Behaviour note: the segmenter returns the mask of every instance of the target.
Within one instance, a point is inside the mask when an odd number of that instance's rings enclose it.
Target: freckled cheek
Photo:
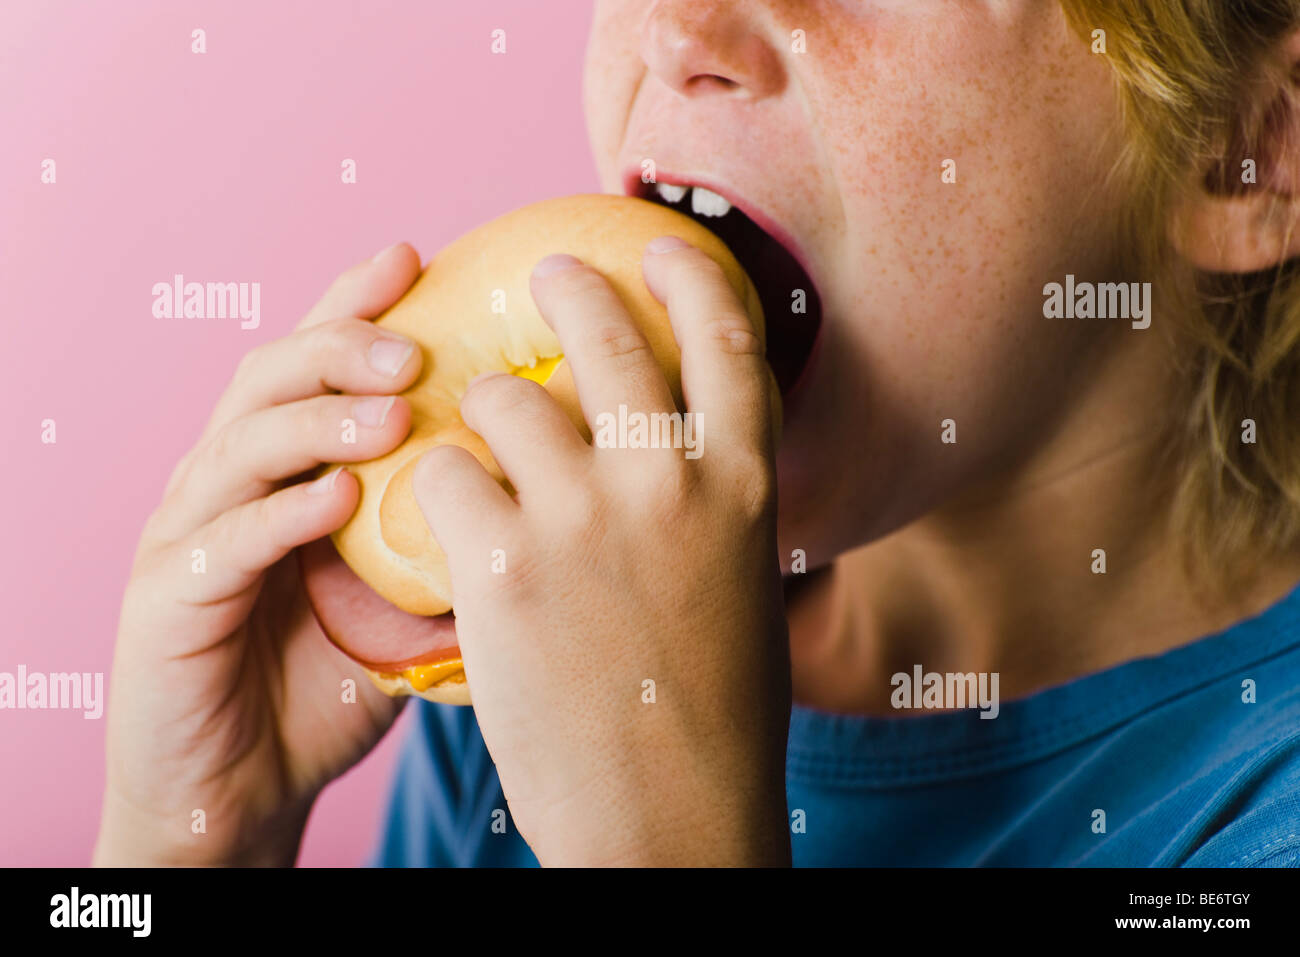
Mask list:
[[[955,398],[972,390],[999,390],[1006,384],[1008,372],[1055,365],[1063,347],[1058,333],[1043,320],[1040,287],[1011,263],[980,260],[973,245],[947,254],[935,254],[916,264],[894,257],[873,266],[880,272],[878,282],[859,281],[856,297],[865,307],[849,317],[854,329],[848,334],[859,343],[858,351],[874,365],[899,370],[911,386],[922,393]]]
[[[1005,381],[1007,370],[1039,367],[1063,348],[1042,322],[1041,275],[1051,257],[1051,237],[1034,237],[1040,248],[1030,248],[1016,219],[1033,216],[1033,209],[1021,207],[1022,193],[1008,187],[999,190],[1005,198],[985,203],[974,197],[954,205],[922,188],[884,203],[865,202],[850,209],[857,269],[842,272],[852,286],[840,292],[853,307],[842,311],[854,328],[850,333],[872,365],[902,371],[904,379],[895,386],[912,402],[981,403],[978,393]]]
[[[603,177],[613,169],[621,135],[627,126],[636,88],[644,69],[639,53],[635,24],[640,21],[626,3],[598,3],[584,62],[583,79],[583,109],[594,157]]]
[[[931,117],[946,117],[927,126],[911,120],[923,106],[909,97],[876,102],[862,133],[836,139],[840,168],[854,171],[840,186],[849,230],[846,260],[855,266],[853,283],[859,290],[872,289],[870,299],[878,309],[942,321],[957,338],[974,345],[979,330],[964,330],[961,317],[975,311],[986,317],[1022,315],[1041,305],[1041,284],[1064,252],[1066,216],[1060,191],[1053,184],[1060,182],[1054,166],[1055,152],[1036,151],[1032,118],[1012,123],[957,97],[923,107]]]

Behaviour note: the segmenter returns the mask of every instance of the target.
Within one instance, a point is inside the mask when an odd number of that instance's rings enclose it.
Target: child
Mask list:
[[[1300,782],[1300,279],[1300,2],[1166,4],[1131,0],[921,4],[611,0],[597,4],[587,62],[586,111],[598,168],[609,192],[635,188],[647,157],[665,181],[735,197],[798,253],[820,301],[819,341],[787,401],[780,449],[770,448],[764,373],[743,314],[698,250],[657,242],[644,256],[646,283],[669,308],[682,349],[687,403],[710,423],[709,453],[692,463],[666,450],[591,449],[536,386],[509,375],[479,380],[461,407],[521,493],[515,503],[455,449],[429,453],[415,476],[420,505],[451,563],[458,625],[475,710],[418,704],[378,862],[401,865],[534,863],[1300,865],[1294,790]],[[291,863],[314,796],[376,743],[401,706],[359,681],[360,707],[335,707],[341,663],[306,610],[290,550],[342,525],[357,499],[346,468],[310,485],[285,483],[320,461],[364,461],[399,444],[410,420],[400,393],[418,374],[419,356],[368,324],[416,278],[420,259],[401,244],[344,274],[292,335],[251,352],[146,527],[123,607],[110,710],[108,778],[97,863]],[[663,406],[664,382],[597,274],[554,256],[534,272],[533,294],[569,356],[586,408]],[[488,576],[475,547],[485,535],[509,541],[512,575]],[[207,808],[208,838],[197,850],[187,837],[191,808]],[[362,426],[356,446],[338,444],[336,422],[351,414]],[[209,574],[191,576],[184,556],[203,542]]]

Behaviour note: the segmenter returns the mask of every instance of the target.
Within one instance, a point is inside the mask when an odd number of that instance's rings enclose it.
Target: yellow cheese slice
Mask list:
[[[525,378],[544,385],[564,358],[562,354],[553,357],[537,359],[533,366],[522,366],[511,370],[511,374]]]
[[[458,672],[463,671],[463,661],[459,656],[447,660],[426,664],[413,666],[401,672],[401,676],[407,679],[415,690],[422,692],[442,680]]]

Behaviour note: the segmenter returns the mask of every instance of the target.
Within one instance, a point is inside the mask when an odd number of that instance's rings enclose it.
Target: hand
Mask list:
[[[143,532],[122,604],[108,715],[107,781],[95,864],[292,864],[310,806],[323,786],[368,753],[396,717],[401,704],[378,691],[357,667],[328,643],[307,606],[291,549],[339,528],[353,512],[359,493],[355,477],[340,469],[314,483],[287,484],[321,463],[366,460],[396,448],[409,430],[410,410],[402,398],[384,398],[407,387],[420,371],[420,350],[368,323],[401,295],[419,273],[418,254],[403,243],[343,274],[291,335],[252,350],[243,360],[196,446],[179,463]],[[357,423],[355,444],[344,443],[342,422],[350,417]],[[356,703],[343,702],[343,679],[355,680]],[[193,812],[203,811],[206,833],[192,832]],[[206,568],[196,572],[197,549]]]
[[[416,469],[416,493],[431,530],[448,555],[458,634],[478,720],[518,828],[543,864],[789,864],[784,771],[790,704],[789,656],[776,549],[774,464],[768,369],[752,324],[717,266],[705,254],[680,242],[676,248],[646,254],[642,267],[649,289],[667,306],[682,355],[683,393],[704,439],[698,459],[679,449],[590,447],[542,386],[516,376],[493,375],[474,381],[460,405],[466,423],[484,438],[517,493],[516,501],[465,451],[449,445],[430,451]],[[571,364],[585,418],[595,435],[600,413],[676,412],[666,379],[616,294],[598,273],[574,261],[534,273],[531,292]]]

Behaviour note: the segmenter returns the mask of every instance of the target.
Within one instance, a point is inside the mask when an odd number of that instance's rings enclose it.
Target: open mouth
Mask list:
[[[643,184],[637,180],[635,195],[672,208],[689,216],[713,232],[728,246],[751,278],[759,295],[766,323],[767,357],[783,396],[788,396],[798,383],[809,363],[822,321],[821,301],[811,277],[790,250],[722,195],[704,187],[660,181],[655,184]]]

